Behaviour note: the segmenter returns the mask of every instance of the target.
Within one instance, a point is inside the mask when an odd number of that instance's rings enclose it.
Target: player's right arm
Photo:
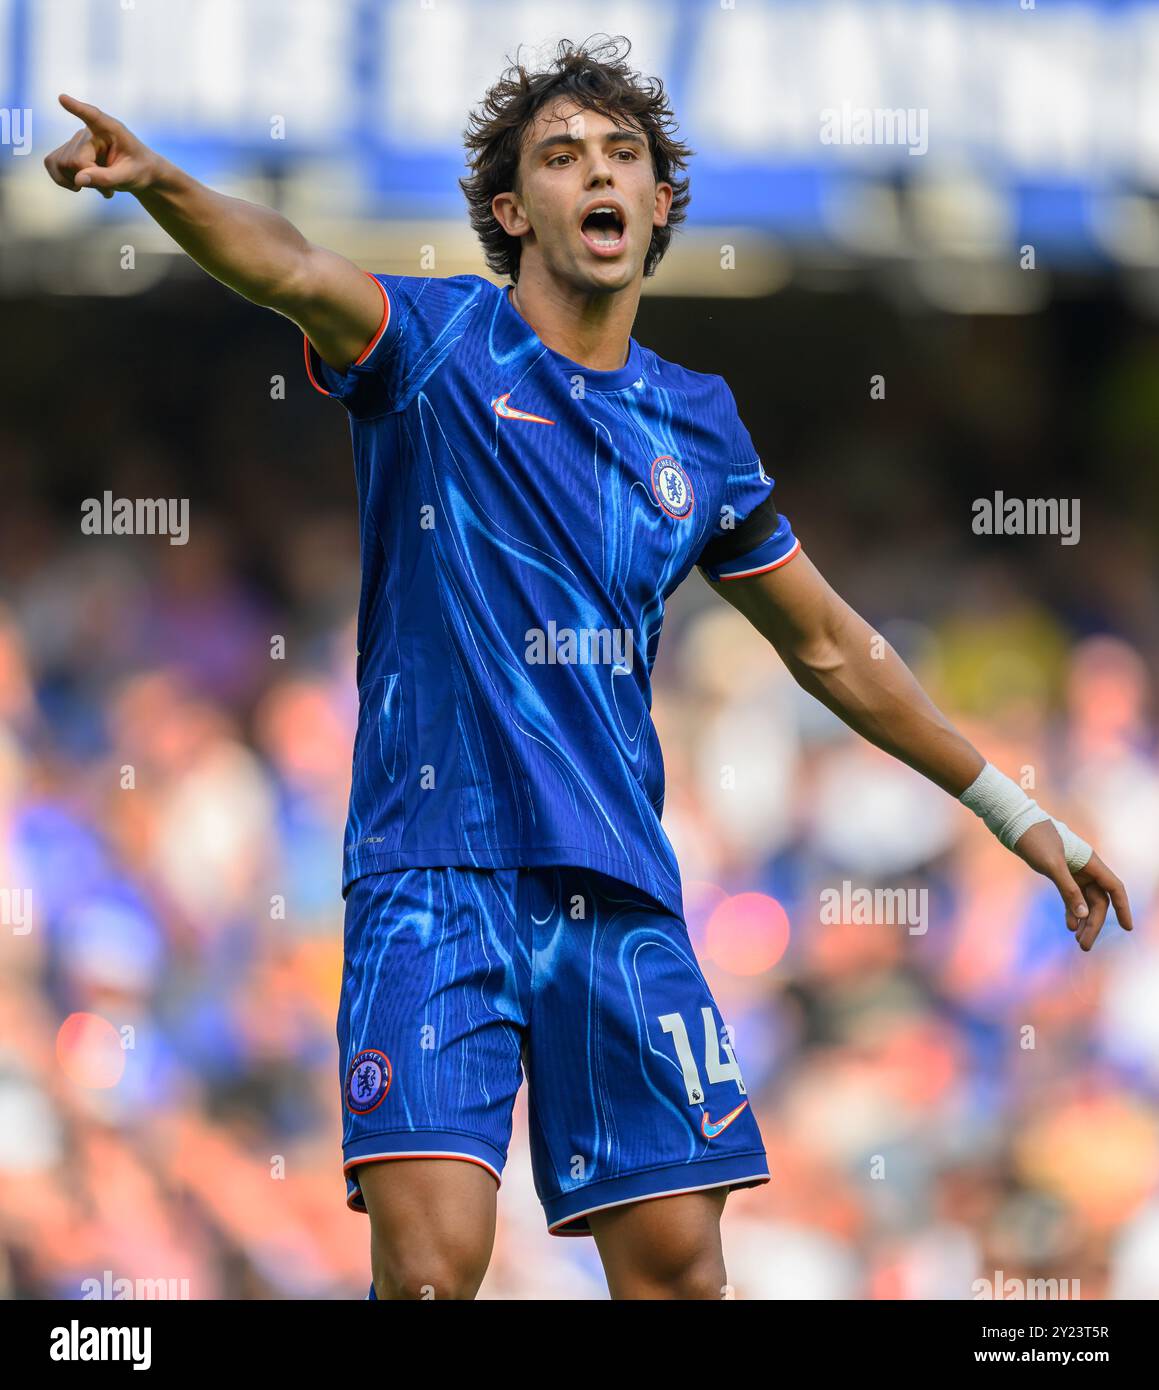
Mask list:
[[[375,282],[352,262],[341,255],[310,243],[289,221],[271,209],[210,190],[144,144],[120,122],[91,105],[62,94],[61,106],[84,122],[84,128],[45,158],[45,166],[55,183],[74,192],[89,186],[108,198],[118,191],[131,192],[155,221],[207,272],[254,303],[276,310],[299,325],[326,364],[342,372],[359,357],[380,327],[383,316],[383,294]]]

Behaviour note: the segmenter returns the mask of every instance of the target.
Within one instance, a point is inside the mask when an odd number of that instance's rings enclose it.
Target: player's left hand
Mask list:
[[[1134,929],[1125,887],[1094,852],[1084,868],[1072,874],[1066,862],[1061,838],[1050,820],[1031,826],[1016,842],[1013,851],[1030,866],[1056,884],[1066,910],[1066,925],[1075,935],[1081,949],[1087,952],[1091,949],[1105,922],[1109,907],[1113,904],[1119,925],[1126,931]]]

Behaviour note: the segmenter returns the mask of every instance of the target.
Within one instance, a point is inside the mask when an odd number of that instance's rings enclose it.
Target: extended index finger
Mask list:
[[[1086,872],[1110,897],[1118,921],[1121,927],[1128,931],[1133,930],[1133,922],[1126,890],[1121,880],[1095,855],[1086,867]]]
[[[59,102],[65,110],[81,119],[93,134],[108,138],[114,134],[115,123],[112,118],[95,106],[62,93],[58,97]]]
[[[1134,929],[1129,903],[1125,889],[1121,882],[1115,880],[1114,885],[1107,888],[1114,908],[1116,917],[1121,927],[1129,931]]]

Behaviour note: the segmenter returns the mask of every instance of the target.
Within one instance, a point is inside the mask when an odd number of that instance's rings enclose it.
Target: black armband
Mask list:
[[[729,530],[718,529],[705,546],[697,561],[698,565],[717,566],[744,555],[755,549],[770,537],[777,529],[780,519],[771,494],[744,519]]]

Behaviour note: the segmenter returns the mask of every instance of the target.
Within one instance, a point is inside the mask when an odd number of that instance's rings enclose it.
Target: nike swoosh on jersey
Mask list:
[[[702,1119],[702,1133],[706,1138],[711,1139],[717,1136],[733,1122],[747,1107],[749,1103],[747,1099],[720,1120],[712,1122],[706,1110],[703,1114]]]
[[[502,419],[516,420],[554,425],[556,422],[541,416],[508,406],[509,397],[511,393],[507,392],[496,399],[493,403],[493,410]]]

